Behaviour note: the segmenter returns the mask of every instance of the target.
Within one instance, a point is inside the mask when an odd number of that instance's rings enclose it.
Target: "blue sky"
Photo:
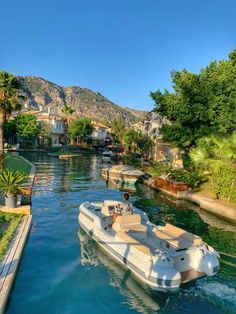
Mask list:
[[[17,0],[7,1],[1,0],[0,37],[0,68],[19,75],[33,75],[40,76],[58,84],[64,86],[76,85],[98,91],[116,103],[138,109],[152,110],[153,102],[149,95],[150,91],[158,89],[171,88],[170,71],[174,69],[179,70],[185,68],[196,73],[212,60],[226,59],[229,53],[236,45],[236,0],[228,0],[127,0]]]

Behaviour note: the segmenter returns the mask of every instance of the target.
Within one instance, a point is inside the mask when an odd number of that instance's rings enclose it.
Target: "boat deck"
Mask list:
[[[146,236],[140,238],[137,234],[131,230],[123,232],[135,240],[139,242],[150,249],[151,254],[156,255],[163,253],[167,253],[171,255],[178,255],[180,251],[182,252],[190,248],[194,248],[195,244],[189,240],[184,239],[181,235],[179,236],[172,233],[166,231],[163,227],[157,228],[151,224],[147,224],[142,219],[142,224],[147,227],[147,231]],[[102,214],[100,205],[94,203],[91,209],[94,213],[94,214],[98,216],[102,219],[102,223],[103,227],[110,235],[114,236],[116,232],[112,226],[113,222],[112,221],[112,215],[106,216]],[[185,232],[183,229],[184,234],[189,234],[191,233]]]

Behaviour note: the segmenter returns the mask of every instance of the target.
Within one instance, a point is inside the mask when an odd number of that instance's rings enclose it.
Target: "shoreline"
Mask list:
[[[21,260],[22,253],[24,249],[30,230],[32,222],[31,208],[31,204],[29,205],[21,205],[15,208],[8,208],[5,206],[0,206],[0,211],[13,213],[20,214],[18,213],[24,214],[18,226],[12,239],[9,244],[0,263],[0,314],[3,314],[7,304],[11,291],[12,286],[14,282],[17,272],[18,266]],[[35,177],[36,167],[35,165],[23,157],[21,155],[21,158],[31,165],[31,169],[30,169],[27,187],[30,191],[29,197],[31,198],[33,182]]]
[[[218,202],[218,201],[206,196],[205,196],[198,192],[188,191],[177,192],[177,194],[175,194],[160,188],[156,186],[155,185],[152,179],[148,179],[150,180],[141,180],[141,183],[155,190],[160,191],[173,197],[177,199],[180,199],[189,201],[195,204],[199,205],[200,209],[202,209],[224,220],[228,221],[232,223],[236,223],[236,209],[232,206],[223,204]]]
[[[3,314],[6,307],[7,303],[15,277],[21,258],[30,229],[32,220],[32,215],[27,215],[22,217],[22,220],[16,230],[15,234],[8,247],[0,264],[0,314]]]

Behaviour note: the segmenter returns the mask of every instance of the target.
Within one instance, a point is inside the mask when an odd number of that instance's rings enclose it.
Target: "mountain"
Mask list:
[[[60,114],[60,108],[68,104],[74,109],[76,114],[80,117],[88,117],[96,121],[104,121],[105,118],[109,121],[120,114],[128,125],[144,118],[146,112],[131,109],[119,106],[115,104],[98,92],[95,92],[89,89],[76,86],[66,87],[62,87],[39,77],[29,76],[18,76],[18,79],[22,87],[22,93],[25,97],[25,105],[29,110],[32,108],[51,113]]]

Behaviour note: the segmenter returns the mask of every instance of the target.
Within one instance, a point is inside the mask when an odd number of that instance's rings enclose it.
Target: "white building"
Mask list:
[[[150,111],[146,116],[144,121],[136,123],[133,127],[137,130],[140,130],[144,134],[148,135],[153,140],[155,144],[152,151],[150,156],[153,160],[158,161],[168,160],[172,163],[174,167],[178,168],[182,168],[181,150],[171,147],[170,143],[167,143],[162,140],[162,136],[160,131],[163,125],[170,124],[170,123],[166,118],[161,116],[158,112]]]
[[[92,122],[93,130],[90,136],[89,137],[91,140],[93,145],[106,145],[110,144],[111,140],[111,129],[108,127],[100,123],[96,122]]]

